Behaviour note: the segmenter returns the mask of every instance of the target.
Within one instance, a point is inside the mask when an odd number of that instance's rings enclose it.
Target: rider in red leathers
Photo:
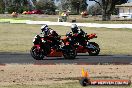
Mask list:
[[[95,48],[90,44],[89,43],[87,40],[88,40],[87,33],[86,33],[75,24],[73,24],[72,23],[71,28],[73,35],[73,39],[75,43],[79,43],[79,45],[81,45],[86,48],[93,49]]]
[[[45,24],[45,26],[44,24],[41,28],[42,33],[40,34],[44,37],[45,36],[49,37],[47,38],[52,41],[52,47],[54,47],[58,49],[59,49],[60,39],[60,37],[57,33],[57,32],[52,29],[48,27],[49,26]]]
[[[74,40],[74,42],[79,43],[79,45],[86,46],[85,42],[86,40],[86,36],[87,34],[75,24],[72,24],[71,27],[72,32]]]

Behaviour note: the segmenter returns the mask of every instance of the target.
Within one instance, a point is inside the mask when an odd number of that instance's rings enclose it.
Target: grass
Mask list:
[[[67,21],[70,22],[74,19],[76,19],[77,22],[86,23],[94,23],[109,24],[132,24],[132,21],[131,20],[127,21],[123,20],[119,20],[105,21],[101,21],[101,16],[89,16],[86,18],[82,18],[81,15],[71,15],[69,16]],[[57,22],[58,21],[58,17],[60,16],[56,15],[20,15],[16,18],[14,18],[9,14],[0,14],[0,19],[8,19],[23,20],[32,20],[37,21],[35,20],[44,21],[52,21]],[[116,19],[118,18],[112,17],[113,20],[115,18]]]
[[[33,38],[35,35],[40,33],[40,25],[33,25],[17,24],[0,24],[0,38],[1,36],[0,41],[0,52],[29,52],[30,49],[32,45],[32,42]],[[64,29],[65,31],[65,28],[63,27],[59,27],[59,31],[60,29]]]
[[[29,51],[33,44],[32,45],[32,40],[35,35],[39,33],[40,33],[40,29],[41,25],[36,25],[18,24],[12,24],[2,23],[4,24],[0,24],[0,52],[14,52],[29,53]],[[128,55],[132,55],[132,30],[128,29],[116,29],[98,28],[90,28],[82,27],[83,30],[89,34],[90,33],[96,33],[98,37],[97,39],[93,39],[90,41],[94,41],[96,42],[100,45],[101,51],[101,53],[99,54],[108,55],[121,54]],[[61,35],[65,35],[67,31],[70,31],[70,27],[58,26],[49,26],[54,29]]]
[[[73,83],[59,84],[45,85],[16,85],[6,86],[0,87],[1,88],[85,88],[83,87],[78,83],[80,82],[77,83]],[[88,87],[84,87],[87,88],[132,88],[132,86],[86,86]]]

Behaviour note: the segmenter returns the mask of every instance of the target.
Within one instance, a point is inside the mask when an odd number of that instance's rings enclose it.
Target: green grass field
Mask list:
[[[110,21],[101,21],[101,16],[89,16],[86,18],[82,18],[81,15],[71,15],[67,18],[67,22],[71,22],[72,20],[76,19],[76,22],[81,23],[79,22],[84,23],[94,23],[109,24],[132,24],[131,18],[130,20],[124,20],[120,19],[116,20],[117,18],[113,16],[111,18],[113,19]],[[10,14],[0,14],[0,19],[8,19],[23,20],[32,20],[37,21],[35,20],[40,21],[50,21],[57,22],[58,21],[58,17],[60,16],[56,15],[20,15],[22,14],[18,15],[18,17],[17,18],[13,18]]]
[[[33,44],[32,41],[34,36],[39,33],[41,32],[40,29],[41,25],[36,25],[18,24],[12,24],[2,23],[4,24],[0,24],[0,52],[14,52],[29,53],[29,51]],[[127,55],[132,55],[132,30],[128,29],[116,29],[98,28],[91,28],[81,27],[83,30],[89,34],[90,33],[96,33],[98,37],[97,39],[93,39],[90,41],[94,41],[99,44],[101,49],[101,53],[99,54],[108,55],[120,54]],[[58,26],[48,26],[50,27],[57,31],[58,34],[59,32],[59,35],[65,35],[67,31],[70,31],[70,27]]]
[[[91,86],[83,87],[79,84],[79,82],[75,83],[71,83],[59,84],[45,85],[16,85],[6,86],[0,87],[1,88],[132,88],[132,86],[126,86],[128,85],[124,86],[109,86],[111,85],[107,86],[99,86],[101,85],[97,86],[93,86],[95,85]]]

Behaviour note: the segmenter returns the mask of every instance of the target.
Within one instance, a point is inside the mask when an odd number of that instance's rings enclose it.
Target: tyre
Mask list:
[[[36,60],[42,60],[44,58],[43,49],[39,49],[39,51],[36,46],[33,46],[30,51],[32,57]]]
[[[64,58],[67,59],[75,59],[75,58],[77,54],[76,55],[76,50],[70,46],[65,46],[65,48],[63,54]]]
[[[89,79],[87,78],[81,78],[83,79],[79,80],[80,84],[84,87],[90,85],[91,83]]]
[[[100,49],[98,44],[94,42],[90,42],[90,43],[94,48],[95,46],[95,48],[88,51],[89,55],[92,56],[96,56],[100,53]]]

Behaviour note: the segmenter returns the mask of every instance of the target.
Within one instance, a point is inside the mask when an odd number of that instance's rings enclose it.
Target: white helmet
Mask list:
[[[79,27],[75,24],[72,24],[71,27],[72,32],[75,33],[77,32],[78,28]]]
[[[48,31],[48,25],[44,24],[43,26],[41,26],[42,33],[44,31]]]
[[[74,28],[79,27],[75,24],[73,24],[72,23],[71,28]]]

